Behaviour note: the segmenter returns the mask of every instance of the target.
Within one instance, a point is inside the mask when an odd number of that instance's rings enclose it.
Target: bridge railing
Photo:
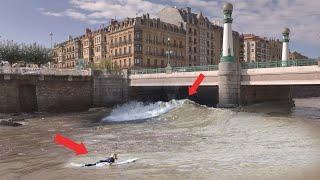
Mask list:
[[[296,60],[282,61],[273,61],[261,62],[257,62],[243,63],[242,65],[242,69],[249,69],[266,68],[284,67],[301,66],[307,66],[318,65],[318,60],[314,59],[298,59],[300,60]]]
[[[171,72],[188,72],[205,71],[214,71],[218,70],[218,65],[210,65],[206,66],[194,66],[176,67],[172,67],[171,69],[163,68],[155,68],[137,69],[132,69],[130,70],[130,74],[151,74],[160,73],[164,73],[168,72],[168,69]]]
[[[0,67],[0,74],[11,74],[30,75],[51,75],[64,76],[68,75],[73,76],[91,76],[91,70],[86,70],[68,69],[62,69],[44,68],[38,68],[20,67],[15,68],[7,67]]]

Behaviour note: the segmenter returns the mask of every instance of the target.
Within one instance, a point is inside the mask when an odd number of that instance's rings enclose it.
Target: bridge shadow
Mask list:
[[[216,106],[218,102],[218,87],[216,86],[202,86],[200,87],[195,95],[191,96],[188,95],[188,87],[186,86],[172,87],[167,86],[169,87],[133,87],[130,89],[129,98],[131,100],[146,102],[153,102],[162,101],[166,102],[174,99],[179,100],[184,99],[188,99],[193,101],[199,104],[204,105],[211,107],[216,107]]]

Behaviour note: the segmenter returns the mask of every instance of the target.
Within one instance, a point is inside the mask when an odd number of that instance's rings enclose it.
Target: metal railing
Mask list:
[[[91,69],[86,70],[68,69],[63,69],[45,68],[38,68],[20,67],[15,68],[7,67],[0,67],[0,74],[11,74],[30,75],[51,75],[64,76],[68,75],[73,76],[91,76]]]
[[[132,69],[130,70],[130,74],[151,74],[162,73],[166,73],[166,69],[164,68],[148,68],[146,69]]]
[[[172,67],[172,71],[170,68],[170,72],[188,72],[205,71],[214,71],[218,70],[218,65],[210,65],[206,66],[195,66],[177,67]],[[166,73],[168,69],[166,68],[148,68],[146,69],[132,69],[130,70],[130,74],[149,74],[162,73]]]
[[[175,67],[173,68],[173,72],[188,72],[203,71],[217,71],[218,69],[218,65],[208,65],[206,66],[195,66],[179,67]]]
[[[314,59],[299,59],[301,60],[297,60],[279,61],[273,61],[261,62],[257,62],[243,63],[242,65],[242,69],[250,69],[267,68],[284,67],[301,66],[309,66],[318,65],[318,60]]]
[[[243,63],[241,64],[242,68],[243,69],[247,69],[268,68],[284,67],[303,66],[309,66],[318,65],[319,60],[315,59],[299,59],[301,60],[297,60],[281,61],[282,60],[276,61],[259,62]],[[209,65],[207,66],[194,66],[178,67],[174,67],[169,71],[172,72],[186,72],[207,71],[217,71],[218,69],[218,65]],[[148,68],[146,69],[131,69],[130,73],[133,74],[149,74],[162,73],[166,73],[168,69],[164,68]]]

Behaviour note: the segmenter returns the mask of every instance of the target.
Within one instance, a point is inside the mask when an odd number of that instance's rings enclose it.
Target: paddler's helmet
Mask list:
[[[111,156],[112,157],[116,160],[117,160],[117,155],[118,154],[115,153],[111,154]]]

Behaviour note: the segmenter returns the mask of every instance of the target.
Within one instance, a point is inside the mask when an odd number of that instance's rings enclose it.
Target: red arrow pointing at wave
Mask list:
[[[201,73],[191,87],[188,88],[189,96],[191,96],[197,93],[197,90],[203,80],[204,80],[205,77],[206,76]]]
[[[65,137],[60,134],[56,134],[55,139],[56,140],[54,140],[56,144],[59,144],[64,146],[70,149],[76,153],[76,155],[87,154],[88,152],[84,144],[82,143],[78,144],[71,140]]]

